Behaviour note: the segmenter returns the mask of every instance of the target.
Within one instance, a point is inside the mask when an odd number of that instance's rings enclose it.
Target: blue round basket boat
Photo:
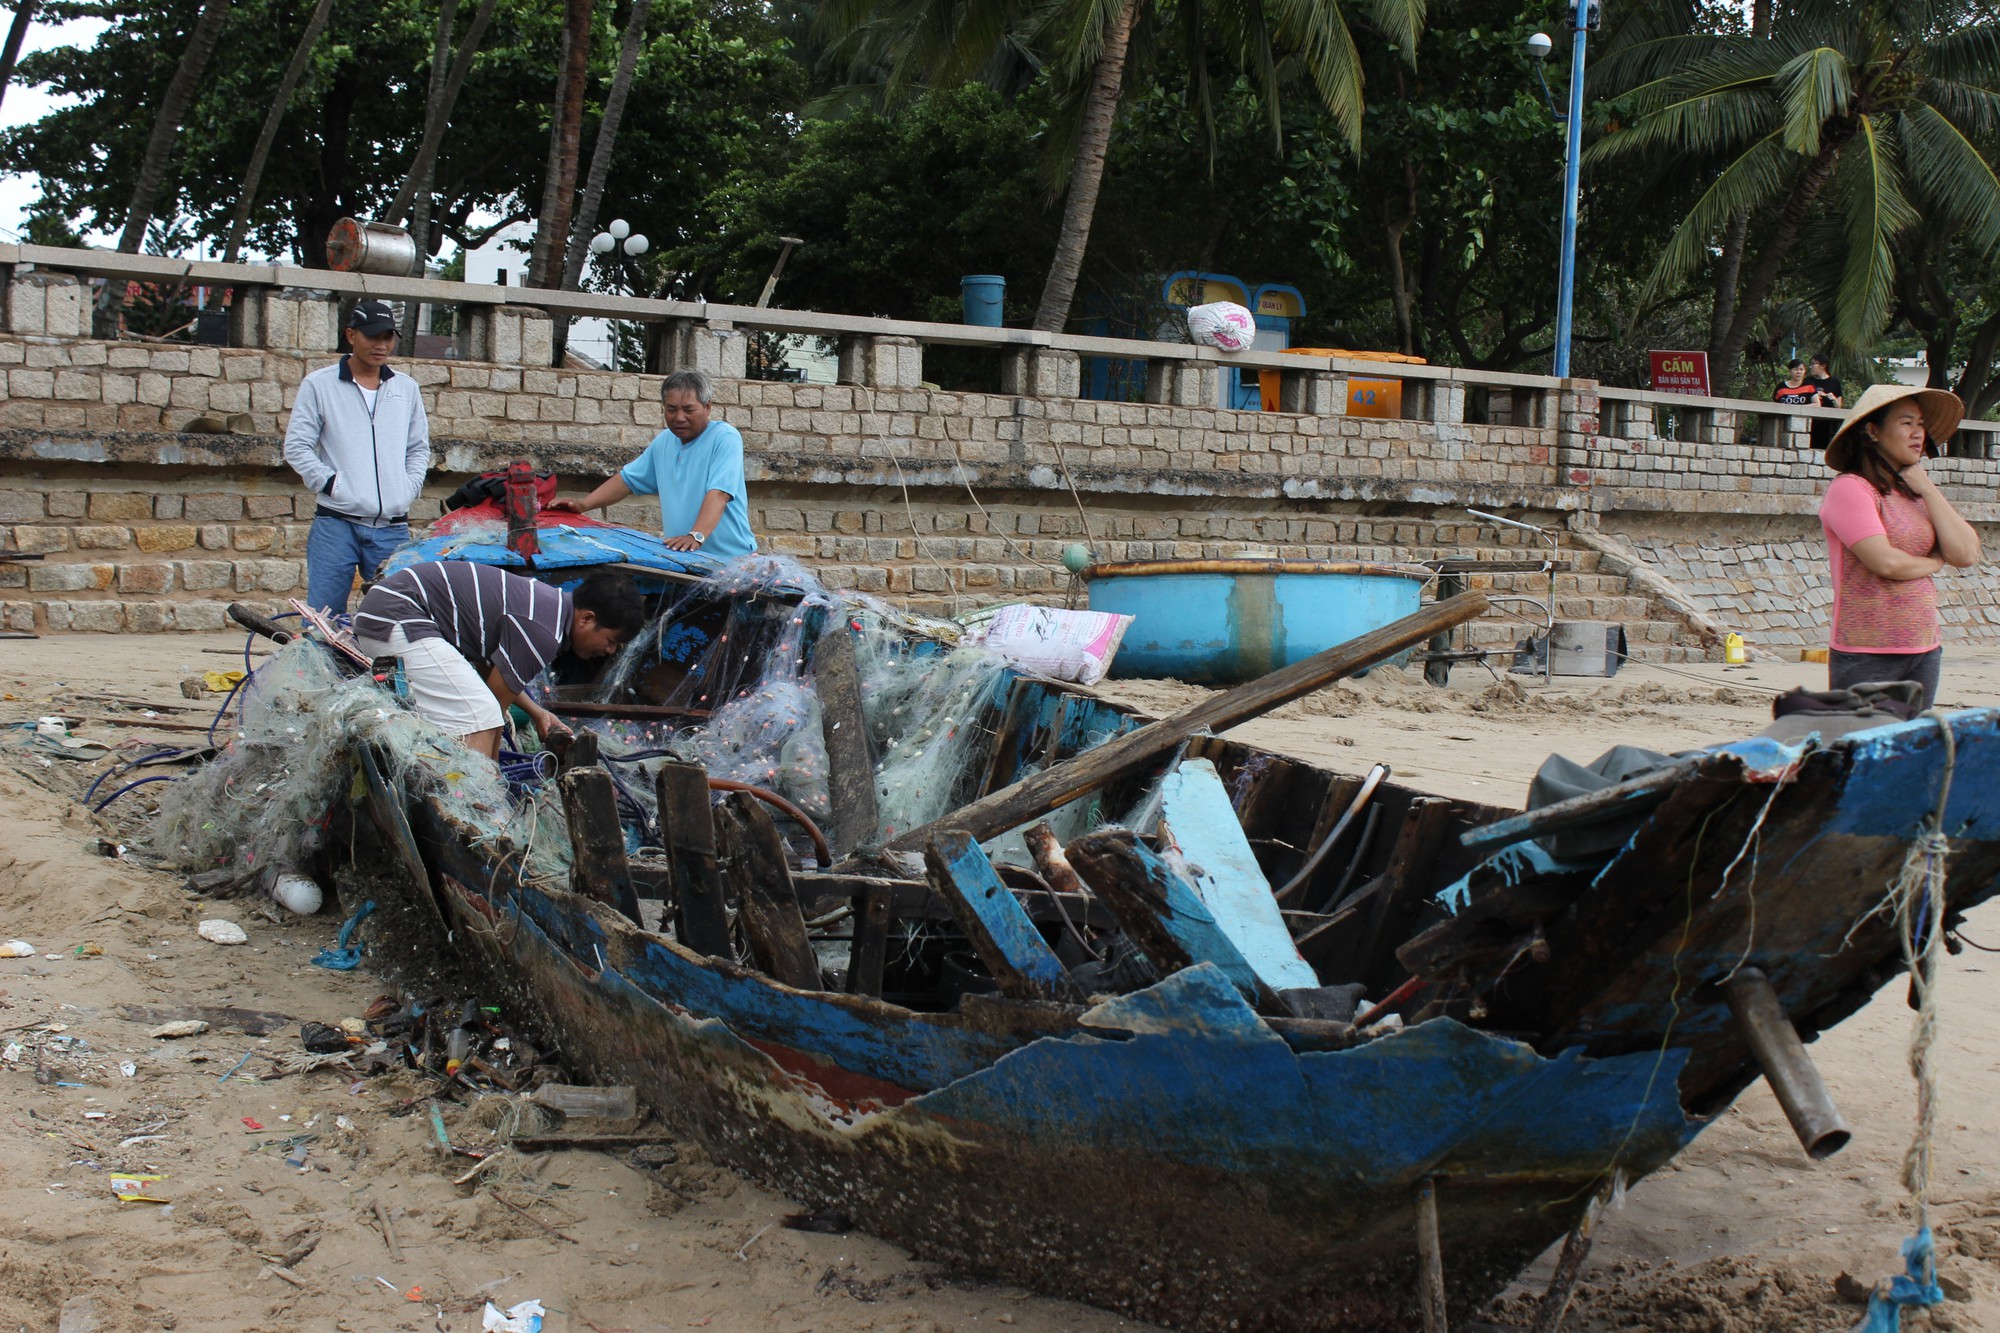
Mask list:
[[[1109,674],[1123,678],[1167,677],[1207,685],[1249,681],[1415,612],[1431,571],[1423,567],[1376,563],[1241,558],[1128,562],[1092,565],[1085,570],[1091,609],[1134,616]]]

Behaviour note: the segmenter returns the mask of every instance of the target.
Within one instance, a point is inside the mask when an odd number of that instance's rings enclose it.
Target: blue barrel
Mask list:
[[[1003,325],[1003,308],[1006,280],[1002,275],[967,275],[961,281],[963,322],[968,325],[997,328]]]
[[[1229,684],[1252,680],[1416,612],[1430,571],[1420,567],[1358,562],[1325,562],[1243,558],[1130,562],[1094,565],[1087,570],[1090,609],[1134,616],[1109,673],[1121,678],[1170,678],[1205,684]]]

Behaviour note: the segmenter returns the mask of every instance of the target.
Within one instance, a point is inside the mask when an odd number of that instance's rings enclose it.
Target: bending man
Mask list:
[[[374,657],[395,656],[401,661],[414,708],[488,758],[496,758],[505,707],[520,705],[544,739],[568,729],[550,712],[526,696],[527,687],[565,648],[579,658],[594,659],[612,654],[644,624],[644,604],[636,587],[624,575],[591,574],[573,593],[491,566],[456,560],[413,564],[384,578],[365,594],[352,620],[359,648]],[[488,666],[483,680],[474,662]]]
[[[669,549],[686,552],[699,551],[724,559],[753,553],[757,547],[748,521],[742,437],[730,423],[711,420],[712,384],[706,373],[682,369],[666,377],[661,388],[666,427],[636,459],[581,500],[556,500],[547,509],[579,513],[606,507],[635,494],[659,496],[663,536]]]

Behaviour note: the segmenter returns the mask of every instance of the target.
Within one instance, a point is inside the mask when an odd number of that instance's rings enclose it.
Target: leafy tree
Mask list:
[[[1791,263],[1801,269],[1839,347],[1859,354],[1888,328],[1896,286],[1898,240],[1923,217],[1949,218],[1981,256],[2000,244],[2000,188],[1990,145],[2000,114],[2000,28],[1982,6],[1930,0],[1797,0],[1772,14],[1769,38],[1726,32],[1665,33],[1635,47],[1609,69],[1612,127],[1591,150],[1590,162],[1601,167],[1651,167],[1666,178],[1699,182],[1699,192],[1652,271],[1648,293],[1673,288],[1704,267],[1737,218],[1746,220],[1745,265],[1713,352],[1719,382],[1734,383],[1745,345]]]
[[[425,122],[438,6],[425,0],[335,0],[325,38],[315,46],[276,138],[246,232],[253,248],[323,266],[325,235],[339,216],[381,216],[411,171]],[[779,49],[762,8],[744,1],[657,0],[603,191],[604,204],[669,237],[708,229],[698,203],[730,168],[770,159],[786,139],[802,88],[797,68]],[[31,212],[30,233],[113,230],[123,224],[149,127],[129,109],[154,105],[201,7],[200,0],[48,0],[51,20],[91,13],[111,21],[93,45],[42,51],[21,60],[21,76],[74,99],[33,124],[0,133],[0,169],[38,173],[42,193]],[[564,15],[541,0],[498,0],[438,149],[433,192],[437,237],[477,245],[487,233],[472,217],[526,218],[541,195],[543,160],[520,146],[547,143],[549,97]],[[301,30],[295,0],[234,0],[229,30],[198,89],[168,162],[157,215],[184,221],[193,235],[220,243],[241,192],[242,175]],[[623,7],[603,6],[596,17],[589,51],[592,90],[605,88],[617,57]],[[602,106],[586,93],[585,151]]]
[[[1016,53],[1047,69],[1068,113],[1056,138],[1067,149],[1068,171],[1059,236],[1033,322],[1036,328],[1059,331],[1067,322],[1082,268],[1131,53],[1172,45],[1180,50],[1197,85],[1197,101],[1209,107],[1208,63],[1218,57],[1246,73],[1268,109],[1274,132],[1279,122],[1283,77],[1289,69],[1307,75],[1352,149],[1359,147],[1364,103],[1361,58],[1345,13],[1333,0],[1171,0],[1065,0],[1054,4],[1015,0],[833,0],[825,12],[835,31],[851,35],[857,59],[883,68],[891,91],[921,86],[948,87],[990,71]],[[1371,0],[1366,11],[1377,29],[1411,62],[1424,21],[1424,0]]]

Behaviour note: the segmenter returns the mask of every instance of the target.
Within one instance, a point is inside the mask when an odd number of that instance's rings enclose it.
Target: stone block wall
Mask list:
[[[1063,547],[1086,538],[1104,560],[1236,555],[1247,548],[1298,558],[1407,560],[1452,554],[1530,554],[1535,537],[1470,519],[1467,506],[1626,536],[1726,622],[1769,644],[1824,641],[1812,589],[1824,586],[1813,514],[1825,475],[1798,440],[1743,445],[1716,412],[1697,442],[1608,433],[1599,394],[1587,383],[1531,392],[1483,425],[1457,421],[1463,385],[1439,382],[1410,400],[1438,420],[1367,420],[1321,410],[1345,401],[1307,375],[1291,386],[1292,413],[1227,412],[1162,393],[1157,403],[1109,403],[1030,394],[1073,387],[1073,353],[1019,354],[1009,395],[944,392],[907,384],[914,346],[877,338],[850,358],[860,384],[837,387],[721,379],[715,410],[746,435],[752,523],[766,549],[809,562],[827,581],[939,609],[1014,596],[1064,595]],[[0,548],[43,555],[42,561],[0,563],[0,622],[14,628],[108,630],[221,629],[229,600],[273,604],[303,589],[304,544],[313,506],[282,461],[280,434],[303,374],[332,358],[274,349],[154,346],[42,335],[0,337]],[[442,360],[396,362],[423,390],[435,440],[431,485],[413,515],[422,522],[463,478],[525,456],[564,475],[566,493],[580,494],[639,451],[662,427],[657,376]],[[1687,646],[1672,616],[1580,557],[1557,591],[1559,616],[1627,622],[1635,641],[1665,651]],[[1997,460],[1947,459],[1935,471],[2000,551]],[[13,285],[13,300],[39,300],[52,330],[75,292],[53,278],[46,287]],[[1962,634],[2000,637],[1983,601],[1948,612]],[[1471,636],[1494,643],[1518,635],[1525,612],[1514,606]],[[652,502],[631,501],[612,517],[644,527],[658,522]],[[690,328],[686,339],[714,343],[709,360],[727,360],[728,336]],[[235,420],[242,434],[192,434],[197,419]],[[1788,581],[1744,569],[1744,560],[1783,563]],[[507,336],[540,336],[526,313]],[[262,321],[282,325],[288,311],[268,302]],[[1538,579],[1507,589],[1541,594]],[[1773,536],[1757,524],[1791,523]]]

